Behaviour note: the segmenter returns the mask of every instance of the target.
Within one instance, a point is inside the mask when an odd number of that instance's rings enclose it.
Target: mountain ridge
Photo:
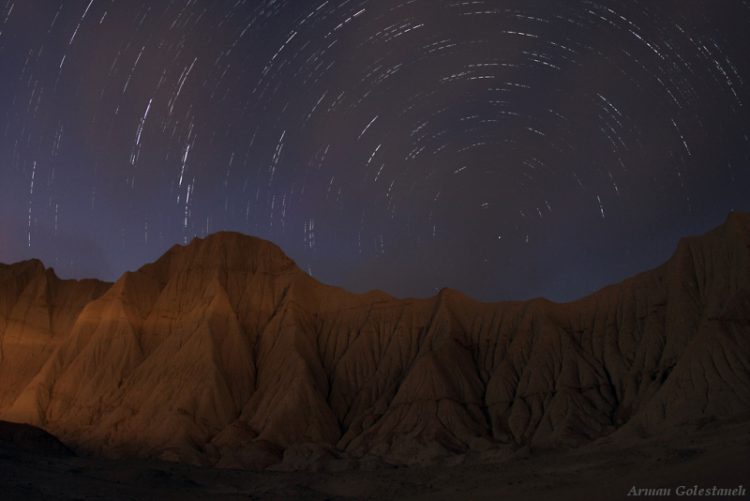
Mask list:
[[[169,249],[160,259],[109,283],[62,281],[46,270],[40,278],[40,262],[0,267],[0,419],[38,425],[83,452],[119,457],[149,457],[230,467],[296,469],[367,460],[412,464],[440,460],[466,452],[530,446],[539,448],[576,446],[607,436],[655,432],[668,427],[737,416],[750,407],[750,290],[750,215],[733,212],[721,226],[702,236],[682,239],[667,263],[567,304],[543,300],[485,303],[448,288],[426,299],[398,299],[380,291],[357,294],[319,283],[300,269],[273,243],[227,231]],[[24,371],[12,360],[24,360]]]

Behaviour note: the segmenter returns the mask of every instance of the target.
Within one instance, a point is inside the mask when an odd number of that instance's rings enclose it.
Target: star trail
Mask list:
[[[110,280],[155,258],[172,245],[227,228],[277,242],[301,267],[322,281],[357,291],[379,288],[399,296],[428,296],[443,287],[454,287],[482,300],[519,299],[540,296],[567,301],[665,261],[681,236],[703,232],[721,222],[730,210],[750,210],[750,85],[750,1],[357,0],[265,1],[0,0],[0,262],[38,257],[64,277],[94,276]]]

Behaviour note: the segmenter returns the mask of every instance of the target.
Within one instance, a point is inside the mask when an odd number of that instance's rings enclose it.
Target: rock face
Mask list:
[[[0,264],[0,413],[9,407],[37,374],[55,351],[70,338],[71,330],[84,306],[104,293],[110,285],[96,281],[63,281],[57,278],[52,269],[46,269],[37,259],[8,266]]]
[[[480,303],[447,288],[431,299],[396,299],[380,292],[357,295],[315,282],[270,242],[234,233],[220,233],[173,248],[155,263],[123,276],[115,283],[61,281],[35,261],[0,267],[0,419],[41,426],[78,450],[101,455],[150,457],[230,467],[304,468],[359,458],[409,464],[443,458],[456,453],[522,445],[537,447],[575,446],[609,434],[654,433],[676,425],[742,417],[750,413],[750,215],[733,213],[721,227],[703,236],[681,240],[675,255],[664,265],[572,303],[558,304],[547,301]]]

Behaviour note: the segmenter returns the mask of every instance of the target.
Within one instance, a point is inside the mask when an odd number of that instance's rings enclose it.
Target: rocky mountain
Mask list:
[[[572,303],[558,304],[547,301],[480,303],[448,288],[430,299],[397,299],[379,291],[359,295],[319,283],[302,271],[272,243],[235,233],[220,233],[171,249],[157,261],[122,277],[115,283],[61,280],[35,260],[0,268],[0,419],[31,424],[49,431],[78,451],[112,457],[148,457],[227,467],[290,469],[351,466],[363,460],[410,464],[442,460],[458,453],[530,446],[534,448],[573,447],[608,435],[612,439],[655,434],[678,425],[747,418],[750,413],[750,215],[732,213],[721,227],[702,236],[683,239],[668,263]]]

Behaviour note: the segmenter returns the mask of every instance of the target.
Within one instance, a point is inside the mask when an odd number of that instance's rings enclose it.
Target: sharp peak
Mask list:
[[[269,240],[253,235],[247,234],[242,232],[231,230],[220,230],[215,232],[210,233],[203,237],[194,237],[197,239],[206,239],[239,237],[254,240],[258,240],[268,242]]]
[[[141,270],[149,270],[160,269],[164,272],[186,267],[219,268],[246,268],[258,271],[276,272],[296,267],[294,261],[286,255],[279,246],[267,240],[237,232],[229,231],[220,231],[201,237],[196,237],[186,244],[177,244],[173,246],[154,263],[144,266]]]
[[[255,236],[236,231],[226,230],[222,230],[216,232],[210,233],[202,237],[196,236],[186,245],[188,246],[196,242],[218,242],[236,240],[243,240],[249,242],[262,243],[274,245],[271,241]]]
[[[43,274],[50,275],[56,278],[58,278],[55,271],[52,267],[47,267],[40,259],[32,258],[9,264],[0,265],[6,269],[14,270],[17,272],[29,272],[40,275]]]
[[[750,213],[731,211],[721,226],[720,226],[715,230],[723,233],[726,235],[733,235],[730,238],[746,241],[750,238]]]
[[[3,266],[8,266],[19,267],[28,266],[41,267],[46,270],[46,267],[40,259],[36,258],[31,258],[29,259],[23,260],[8,264],[4,264]]]
[[[17,275],[24,275],[31,278],[44,277],[47,281],[71,284],[76,283],[82,284],[89,283],[97,283],[103,286],[111,286],[112,282],[90,277],[86,278],[64,278],[59,276],[54,267],[49,267],[41,260],[37,258],[32,258],[9,264],[4,264],[0,263],[0,271],[5,270]]]
[[[204,243],[215,244],[222,244],[232,242],[239,242],[248,245],[252,245],[271,246],[283,252],[280,247],[271,241],[264,238],[249,235],[236,231],[223,230],[210,233],[202,237],[196,236],[191,239],[187,244],[178,244],[174,247],[188,247],[200,245]]]
[[[746,212],[737,211],[731,210],[728,214],[723,224],[723,226],[740,224],[745,226],[750,225],[750,213]]]
[[[283,250],[276,244],[269,240],[235,231],[222,230],[201,237],[197,236],[193,237],[190,241],[184,244],[174,244],[166,253],[181,252],[207,248],[239,247],[246,250],[257,249],[265,249],[271,252],[276,252],[287,257]]]
[[[720,236],[723,238],[735,239],[739,238],[741,239],[750,238],[750,213],[735,211],[730,211],[722,223],[700,234],[680,237],[675,253],[687,245],[698,242],[704,242],[713,237]]]

